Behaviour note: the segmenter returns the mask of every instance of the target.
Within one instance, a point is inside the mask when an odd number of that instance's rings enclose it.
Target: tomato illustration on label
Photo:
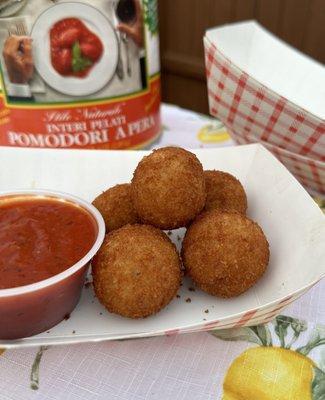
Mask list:
[[[103,44],[97,35],[88,29],[86,25],[80,20],[76,18],[66,18],[55,23],[50,31],[51,61],[54,68],[61,76],[73,76],[81,78],[86,77],[92,68],[100,59],[103,53]]]
[[[0,146],[43,148],[98,149],[129,149],[146,147],[158,138],[161,132],[160,109],[160,74],[157,5],[155,0],[107,0],[49,1],[29,0],[11,18],[3,22],[3,32],[0,36]]]

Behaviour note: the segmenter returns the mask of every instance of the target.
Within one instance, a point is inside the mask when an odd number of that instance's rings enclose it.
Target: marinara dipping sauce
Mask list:
[[[8,200],[0,204],[0,289],[4,289],[27,285],[49,278],[69,268],[86,255],[96,240],[97,229],[95,220],[87,211],[71,202],[48,198],[33,198],[29,199],[19,198],[13,201]]]
[[[84,283],[90,261],[101,245],[105,235],[105,224],[99,212],[90,204],[74,196],[55,192],[36,190],[34,191],[18,191],[13,194],[0,194],[0,339],[15,339],[33,335],[49,329],[68,317],[78,303]]]

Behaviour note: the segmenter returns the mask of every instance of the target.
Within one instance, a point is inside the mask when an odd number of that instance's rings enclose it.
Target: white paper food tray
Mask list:
[[[256,286],[241,296],[231,299],[221,299],[206,294],[199,290],[189,291],[194,285],[186,278],[179,294],[168,307],[156,315],[142,320],[132,320],[108,313],[98,302],[91,287],[85,288],[80,303],[70,317],[49,331],[30,338],[14,341],[0,341],[0,347],[20,347],[51,344],[63,344],[142,337],[256,324],[272,319],[284,307],[321,279],[325,272],[325,218],[313,200],[296,180],[274,156],[260,145],[243,146],[193,151],[201,161],[205,169],[218,169],[230,172],[240,179],[245,188],[248,198],[248,215],[260,224],[270,243],[271,258],[268,270]],[[39,188],[69,192],[90,201],[102,191],[115,184],[130,181],[136,165],[147,152],[135,151],[110,151],[44,150],[0,148],[0,187],[4,190]],[[179,248],[180,242],[177,237],[184,230],[174,232],[173,237]]]

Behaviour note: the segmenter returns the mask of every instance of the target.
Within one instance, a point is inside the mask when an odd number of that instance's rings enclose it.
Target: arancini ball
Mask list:
[[[205,179],[202,165],[194,154],[184,149],[175,147],[166,147],[154,151],[149,155],[143,158],[138,165],[134,173],[131,185],[131,191],[133,203],[140,220],[144,223],[153,225],[162,229],[174,229],[185,226],[199,214],[204,207],[206,199]]]
[[[213,170],[209,170],[204,172],[207,194],[207,198],[205,206],[205,211],[209,211],[215,209],[222,211],[236,211],[245,215],[247,208],[247,199],[245,191],[239,180],[230,174],[222,171]]]
[[[119,228],[127,224],[133,224],[138,222],[138,218],[133,206],[131,198],[131,184],[118,184],[99,195],[92,203],[102,215],[105,222],[106,232],[109,232]]]
[[[143,318],[156,313],[166,306],[175,296],[180,286],[181,276],[181,262],[175,246],[163,231],[151,226],[136,224],[134,225],[127,225],[106,235],[104,242],[92,263],[93,285],[98,299],[110,312],[131,318]]]
[[[254,222],[245,216],[236,212],[222,212],[214,210],[202,214],[192,223],[187,231],[183,242],[182,253],[183,262],[187,272],[198,287],[210,294],[223,297],[232,297],[243,293],[256,283],[265,271],[269,261],[269,247],[268,242],[261,228]]]

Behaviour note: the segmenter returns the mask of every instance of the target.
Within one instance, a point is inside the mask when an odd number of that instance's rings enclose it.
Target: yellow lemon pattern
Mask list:
[[[224,392],[223,400],[251,400],[255,399],[262,400],[312,400],[311,385],[314,373],[313,370],[314,364],[312,360],[294,351],[286,349],[274,347],[258,347],[249,349],[240,355],[231,365],[226,375],[223,388]]]
[[[217,124],[207,124],[200,129],[198,133],[198,138],[202,143],[207,144],[216,143],[220,143],[225,142],[230,140],[230,136],[226,130],[223,125]]]
[[[293,345],[298,341],[301,334],[307,331],[307,322],[288,316],[278,315],[273,322],[273,330],[270,325],[260,325],[253,327],[244,327],[236,329],[213,331],[213,335],[223,340],[232,341],[247,341],[259,346],[247,349],[235,359],[230,366],[224,378],[222,400],[325,400],[325,372],[308,355],[317,347],[325,345],[325,327],[321,326],[314,327],[308,341],[302,346],[292,349]],[[274,345],[275,340],[279,346]]]

